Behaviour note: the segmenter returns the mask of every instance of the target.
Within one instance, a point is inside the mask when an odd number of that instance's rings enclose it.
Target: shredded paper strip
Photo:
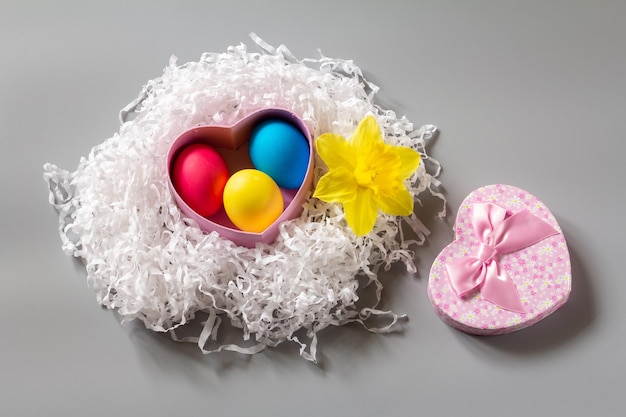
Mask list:
[[[379,88],[367,80],[352,61],[325,57],[297,60],[285,46],[273,48],[255,35],[250,35],[262,52],[250,53],[244,44],[228,48],[225,53],[204,53],[199,61],[178,65],[174,56],[161,76],[148,82],[136,99],[120,112],[122,122],[119,132],[92,149],[88,157],[82,159],[73,173],[47,163],[43,175],[49,186],[49,201],[59,211],[59,228],[64,252],[85,261],[88,285],[96,292],[98,304],[117,310],[125,322],[140,319],[149,330],[169,332],[175,340],[195,342],[204,353],[229,350],[252,354],[287,341],[299,344],[301,357],[316,361],[317,333],[328,326],[359,322],[371,331],[386,332],[401,318],[395,312],[377,310],[382,285],[377,276],[379,270],[401,260],[414,273],[413,252],[429,233],[415,215],[403,219],[381,214],[372,233],[358,239],[347,226],[340,206],[309,198],[300,217],[282,224],[276,242],[251,248],[239,247],[214,233],[203,233],[193,221],[183,216],[168,189],[165,160],[169,145],[184,130],[198,125],[231,124],[261,107],[283,107],[298,114],[315,137],[329,131],[349,137],[365,114],[373,114],[382,127],[387,143],[411,147],[420,152],[424,161],[407,186],[416,199],[425,191],[442,198],[442,217],[445,213],[445,199],[436,189],[439,164],[426,155],[425,142],[437,132],[432,124],[417,129],[404,117],[398,117],[393,111],[381,109],[373,100]],[[190,322],[201,311],[207,318],[197,336],[179,337],[176,329]],[[224,319],[241,332],[242,344],[221,342],[220,333]],[[356,307],[363,285],[374,285],[377,293],[373,305]],[[383,327],[373,327],[367,323],[373,315],[388,319]],[[316,157],[315,183],[326,170],[322,161]],[[416,232],[411,239],[404,238],[403,220]]]

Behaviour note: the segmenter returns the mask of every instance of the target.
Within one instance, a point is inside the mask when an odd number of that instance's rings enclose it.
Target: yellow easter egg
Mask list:
[[[243,231],[259,233],[266,229],[282,214],[284,207],[282,194],[277,184],[266,174],[256,169],[245,169],[237,172],[229,178],[225,186],[223,194],[224,208],[227,215],[234,225]]]

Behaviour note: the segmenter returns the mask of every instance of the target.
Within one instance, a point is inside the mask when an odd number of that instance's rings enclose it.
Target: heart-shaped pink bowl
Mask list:
[[[314,159],[312,138],[306,126],[298,116],[289,110],[277,108],[267,108],[253,112],[231,126],[216,125],[195,127],[184,132],[171,143],[167,156],[167,171],[169,188],[177,203],[183,213],[197,222],[201,229],[207,232],[215,232],[241,246],[254,247],[259,242],[270,244],[275,240],[279,232],[279,226],[282,222],[295,218],[301,213],[304,201],[312,187]],[[174,187],[171,176],[172,163],[181,150],[194,143],[203,143],[214,147],[226,162],[230,175],[239,170],[253,167],[249,154],[248,143],[252,131],[257,124],[266,119],[279,119],[290,123],[299,129],[308,140],[310,151],[307,172],[301,187],[296,190],[280,188],[284,202],[284,210],[277,220],[261,233],[246,232],[239,229],[230,221],[223,208],[215,214],[207,218],[200,215],[188,206]]]
[[[525,328],[548,316],[562,306],[567,300],[571,291],[571,273],[570,258],[565,239],[556,219],[546,205],[533,195],[521,189],[507,185],[498,184],[486,186],[473,191],[463,201],[458,211],[454,227],[455,233],[454,241],[444,248],[435,260],[431,269],[427,292],[432,305],[437,314],[444,322],[457,329],[467,333],[479,335],[492,335],[508,333]],[[527,210],[559,232],[532,245],[516,251],[499,255],[497,260],[502,268],[514,283],[523,307],[523,312],[510,311],[484,299],[479,289],[460,298],[452,289],[446,265],[468,256],[472,256],[478,252],[481,245],[477,238],[472,222],[472,211],[476,203],[492,203],[504,208],[510,213],[517,213],[523,210]]]

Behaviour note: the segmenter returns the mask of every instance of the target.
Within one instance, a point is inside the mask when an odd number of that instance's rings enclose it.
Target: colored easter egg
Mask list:
[[[227,215],[234,225],[243,231],[259,233],[268,228],[283,212],[283,198],[279,187],[271,177],[261,171],[253,169],[245,169],[237,172],[228,179],[223,193],[224,207]]]
[[[261,122],[252,131],[249,143],[250,158],[255,168],[267,174],[281,187],[288,189],[296,189],[300,187],[306,175],[309,161],[310,152],[308,140],[300,130],[293,125],[281,119],[269,119]]]
[[[204,144],[196,143],[186,147],[178,154],[173,163],[171,171],[172,182],[179,195],[188,206],[202,216],[208,217],[214,214],[222,207],[223,193],[229,175],[227,166],[221,155],[211,146]]]

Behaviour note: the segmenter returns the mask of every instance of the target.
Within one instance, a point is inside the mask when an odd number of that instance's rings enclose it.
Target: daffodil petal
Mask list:
[[[373,196],[373,192],[369,189],[360,187],[354,200],[349,202],[345,202],[343,206],[347,222],[356,235],[362,236],[368,233],[373,229],[378,214],[378,210]]]
[[[358,153],[368,152],[371,147],[379,143],[384,143],[384,142],[380,128],[376,120],[371,114],[362,119],[350,140],[350,144],[360,151]]]
[[[332,133],[326,133],[319,136],[315,142],[316,148],[319,155],[331,171],[339,167],[344,167],[353,170],[356,163],[356,154],[355,150],[345,138],[340,135]]]
[[[346,168],[342,166],[330,171],[321,177],[316,186],[313,196],[321,200],[331,203],[342,203],[352,201],[357,197],[357,185],[353,174]]]
[[[394,194],[376,196],[376,203],[381,209],[383,211],[391,215],[406,216],[413,212],[414,204],[412,194],[402,185],[394,187]]]
[[[411,148],[407,147],[399,146],[390,146],[391,150],[397,157],[399,161],[399,166],[396,175],[402,180],[409,178],[415,171],[418,167],[420,163],[421,157],[420,153]]]

